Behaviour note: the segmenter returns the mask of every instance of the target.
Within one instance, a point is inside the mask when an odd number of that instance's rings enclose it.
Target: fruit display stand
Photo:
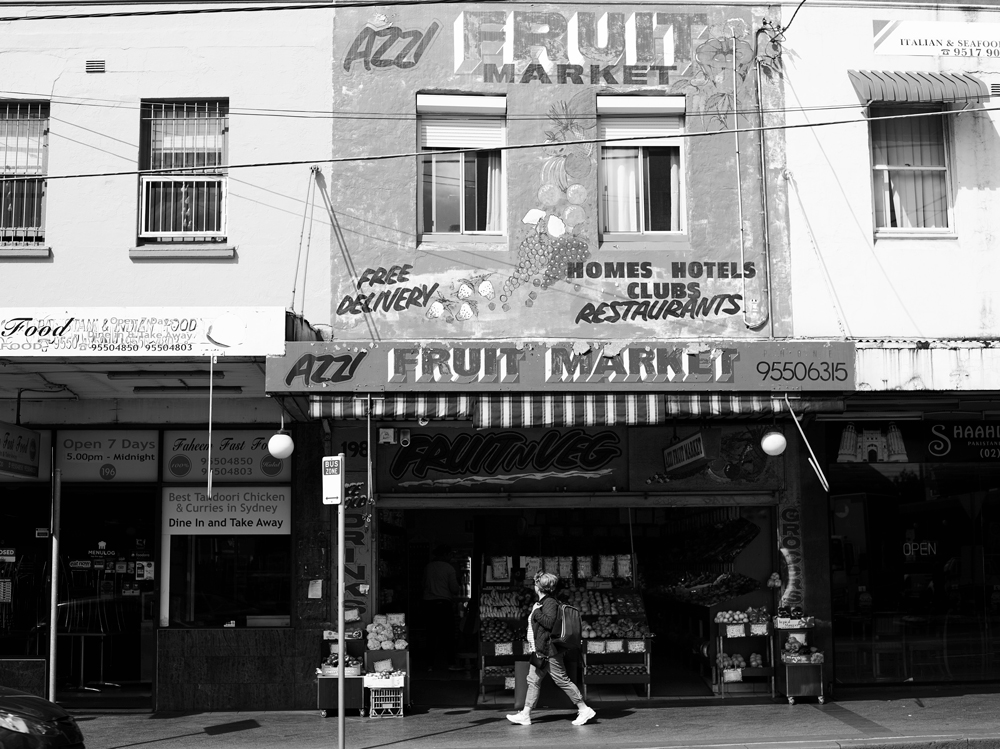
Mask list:
[[[582,690],[585,700],[589,685],[612,684],[645,684],[646,699],[651,699],[651,658],[652,640],[640,594],[632,588],[615,589],[570,589],[566,600],[580,609],[583,622],[582,663],[583,670]]]
[[[789,704],[794,705],[797,697],[817,697],[820,704],[825,702],[824,655],[808,644],[808,637],[814,625],[811,617],[796,619],[775,617],[774,622],[776,659],[780,661],[782,667],[777,670],[778,690],[788,698]]]
[[[364,641],[359,639],[347,639],[346,648],[349,659],[345,664],[344,710],[360,710],[363,715],[364,700],[363,679],[360,666],[347,666],[361,658],[364,652]],[[336,658],[331,651],[331,655],[317,673],[317,706],[322,717],[326,717],[331,712],[336,712],[338,708],[338,700],[339,680],[335,663]],[[336,650],[336,641],[331,644],[330,651]]]
[[[411,705],[410,688],[410,680],[408,676],[411,672],[409,650],[370,650],[364,653],[366,675],[376,672],[375,662],[391,660],[392,672],[402,672],[406,675],[402,679],[402,684],[391,688],[400,688],[402,704]],[[381,688],[382,684],[376,684]]]
[[[478,608],[480,620],[478,665],[479,669],[480,695],[485,697],[486,687],[499,687],[505,690],[515,690],[515,661],[528,659],[529,654],[526,640],[527,617],[533,593],[523,587],[498,587],[484,590],[481,595]]]
[[[773,629],[766,610],[751,610],[745,612],[721,611],[716,617],[716,650],[715,681],[719,695],[724,698],[729,684],[761,680],[767,681],[773,699],[775,695],[775,668],[766,660],[774,658]],[[766,657],[759,652],[750,654],[748,662],[744,654],[731,653],[735,646],[744,649],[761,647]]]

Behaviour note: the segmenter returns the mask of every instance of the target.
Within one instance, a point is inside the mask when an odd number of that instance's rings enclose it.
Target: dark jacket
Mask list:
[[[533,611],[529,622],[533,632],[535,651],[537,655],[548,657],[557,655],[561,652],[551,643],[552,636],[558,622],[559,614],[559,604],[553,596],[546,595],[541,600],[541,606]]]

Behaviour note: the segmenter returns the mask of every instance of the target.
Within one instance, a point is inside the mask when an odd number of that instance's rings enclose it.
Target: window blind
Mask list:
[[[505,146],[504,119],[495,117],[431,116],[421,116],[419,126],[420,146],[427,148],[499,148]]]
[[[683,132],[683,122],[681,117],[675,116],[651,117],[608,116],[599,118],[598,137],[603,141],[610,139],[624,139],[601,143],[605,147],[626,147],[681,146],[681,139],[674,137],[655,137],[675,135]]]

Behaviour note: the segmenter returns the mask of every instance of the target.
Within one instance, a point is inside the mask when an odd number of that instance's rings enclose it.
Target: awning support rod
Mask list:
[[[828,482],[820,466],[813,450],[800,423],[800,418],[793,410],[787,394],[785,394],[784,399],[790,414],[809,452],[808,462],[813,469],[825,491],[829,493],[830,487]]]

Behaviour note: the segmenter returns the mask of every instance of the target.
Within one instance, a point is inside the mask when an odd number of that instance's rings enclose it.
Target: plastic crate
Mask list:
[[[375,718],[380,717],[403,717],[403,688],[370,688],[369,717]]]

